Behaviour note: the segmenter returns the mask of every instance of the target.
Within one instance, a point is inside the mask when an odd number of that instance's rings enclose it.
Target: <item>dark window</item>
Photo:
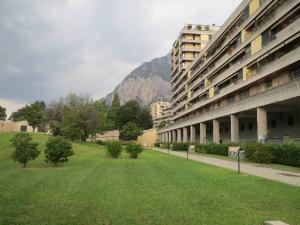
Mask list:
[[[249,130],[252,130],[253,128],[252,122],[251,124],[250,122],[248,126]]]
[[[271,120],[271,126],[272,128],[276,128],[276,124],[277,125],[275,120]]]
[[[294,124],[294,118],[293,117],[289,117],[287,121],[289,126],[293,126]]]
[[[245,127],[243,123],[241,126],[241,131],[244,131]]]
[[[271,32],[269,29],[267,30],[264,32],[263,32],[261,36],[262,36],[262,46],[266,46],[271,40]]]
[[[20,130],[22,132],[26,132],[27,130],[27,126],[25,125],[21,125]]]

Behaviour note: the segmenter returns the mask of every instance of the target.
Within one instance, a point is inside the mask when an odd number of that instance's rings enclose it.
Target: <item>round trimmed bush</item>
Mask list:
[[[47,143],[46,144],[46,149],[44,152],[46,159],[45,161],[48,162],[54,163],[56,167],[59,162],[67,162],[69,157],[73,155],[74,155],[74,153],[72,149],[72,145],[70,141],[69,141],[63,137],[59,136],[55,137],[51,137],[49,138]]]
[[[22,164],[25,168],[29,160],[32,160],[38,157],[40,153],[41,152],[37,149],[38,143],[36,143],[32,141],[32,137],[27,133],[17,133],[11,140],[12,144],[15,149],[15,150],[12,155],[12,158]]]
[[[140,144],[133,142],[129,142],[131,143],[128,143],[126,147],[126,151],[130,156],[132,158],[136,158],[134,159],[138,158],[138,156],[143,150],[142,144],[141,146]]]

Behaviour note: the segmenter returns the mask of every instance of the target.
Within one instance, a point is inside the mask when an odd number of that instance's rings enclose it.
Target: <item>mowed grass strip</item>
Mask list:
[[[275,219],[284,221],[295,225],[300,224],[300,188],[244,174],[238,175],[235,172],[195,162],[153,151],[146,151],[141,154],[139,159],[130,159],[124,151],[120,159],[107,158],[103,146],[86,143],[73,143],[75,155],[71,157],[69,162],[56,168],[50,164],[45,164],[43,152],[37,160],[29,162],[28,168],[23,169],[20,164],[11,160],[10,156],[13,150],[8,140],[15,134],[11,133],[0,133],[0,225],[11,225],[78,224],[117,224],[121,225],[146,224],[173,224],[238,225],[248,225],[261,224],[266,220]],[[39,149],[43,151],[47,136],[34,135],[34,140],[40,143]]]

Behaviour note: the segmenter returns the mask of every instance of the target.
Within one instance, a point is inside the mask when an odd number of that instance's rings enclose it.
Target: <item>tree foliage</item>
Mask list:
[[[59,136],[56,137],[51,137],[46,144],[46,149],[44,152],[46,159],[45,161],[48,162],[54,163],[56,167],[59,162],[67,162],[69,157],[73,155],[74,155],[74,153],[72,149],[72,144],[67,140],[63,137]]]
[[[122,140],[129,141],[136,140],[137,138],[141,133],[142,132],[140,127],[136,124],[133,122],[129,122],[123,126],[120,132],[120,137]]]
[[[20,109],[12,114],[10,118],[14,121],[20,121],[25,120],[27,121],[29,125],[33,127],[33,132],[35,132],[35,129],[38,128],[44,128],[45,122],[46,122],[45,113],[46,104],[42,101],[35,101],[35,102]]]
[[[7,115],[6,112],[6,108],[5,108],[1,106],[0,107],[0,122],[2,119],[2,121],[6,120]]]
[[[117,120],[118,128],[120,129],[129,122],[135,123],[140,129],[150,129],[152,126],[152,120],[151,115],[149,110],[140,106],[140,104],[136,101],[129,101],[120,107]]]
[[[112,130],[114,129],[114,125],[115,123],[109,119],[110,108],[109,107],[107,103],[103,100],[99,100],[94,102],[94,106],[99,115],[99,123],[98,132],[101,133],[106,132],[104,131]]]
[[[72,140],[81,140],[85,141],[88,136],[96,133],[99,131],[100,123],[100,116],[91,97],[87,96],[79,95],[72,93],[66,97],[59,100],[61,101],[51,103],[47,108],[45,113],[51,129],[54,135],[61,135],[68,138]]]
[[[120,112],[121,104],[120,106],[120,101],[119,97],[117,93],[115,93],[113,99],[110,110],[109,109],[108,117],[107,117],[109,122],[111,126],[110,128],[113,129],[118,129],[118,116]]]
[[[39,144],[32,141],[32,137],[27,133],[17,133],[11,140],[12,144],[15,149],[15,151],[13,153],[12,158],[22,164],[25,168],[29,160],[32,160],[38,157],[40,153],[41,152],[37,149],[38,145]]]

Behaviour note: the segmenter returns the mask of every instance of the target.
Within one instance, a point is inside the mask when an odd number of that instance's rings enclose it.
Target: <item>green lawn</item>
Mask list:
[[[201,224],[210,225],[248,225],[262,224],[264,220],[275,219],[282,220],[293,225],[300,224],[300,188],[287,185],[244,174],[239,175],[235,172],[157,152],[149,151],[143,152],[138,160],[129,159],[127,154],[123,153],[122,158],[117,160],[107,158],[103,147],[92,144],[74,144],[75,155],[71,158],[70,162],[57,168],[47,164],[43,160],[43,155],[38,159],[29,163],[28,168],[24,169],[20,165],[9,158],[12,151],[9,141],[13,134],[0,133],[0,225],[22,225],[67,224],[65,225],[102,224],[108,225],[115,224],[124,225],[143,224],[156,225],[160,224],[181,225]],[[35,140],[39,141],[42,149],[47,137],[43,136],[35,136]]]

